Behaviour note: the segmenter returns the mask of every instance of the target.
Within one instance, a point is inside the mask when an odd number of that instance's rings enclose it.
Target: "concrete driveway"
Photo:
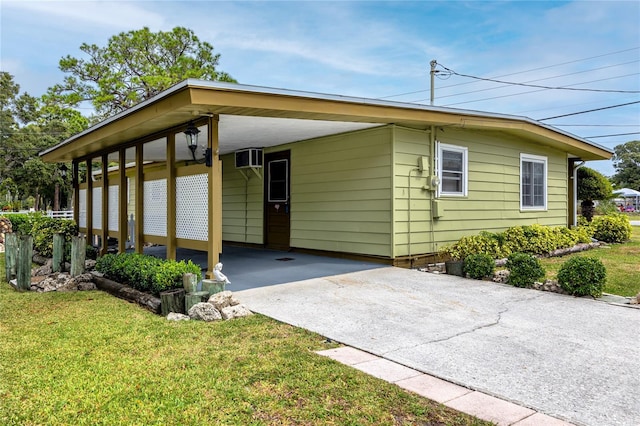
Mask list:
[[[440,378],[520,404],[546,414],[584,425],[637,425],[640,414],[640,346],[637,339],[640,326],[640,310],[616,306],[590,299],[558,295],[492,283],[389,267],[239,291],[235,295],[253,310],[281,321],[313,331],[329,338]]]

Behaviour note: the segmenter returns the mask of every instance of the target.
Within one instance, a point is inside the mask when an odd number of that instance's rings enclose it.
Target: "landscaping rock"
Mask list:
[[[505,269],[506,270],[499,270],[495,272],[492,281],[498,283],[507,283],[510,273],[510,271]]]
[[[230,306],[223,308],[221,311],[222,318],[225,320],[249,316],[253,314],[246,306],[242,304],[237,304],[239,305]]]
[[[539,282],[535,282],[532,288],[538,290],[552,292],[562,294],[567,294],[567,292],[558,284],[557,280],[547,280],[543,283]]]
[[[629,303],[635,305],[640,304],[640,291],[636,296],[631,298]]]
[[[45,276],[36,276],[32,279],[31,288],[32,291],[40,292],[63,291],[80,291],[95,290],[96,287],[92,280],[92,276],[89,274],[83,274],[72,278],[68,273],[56,273]]]
[[[240,303],[233,295],[231,291],[224,291],[212,295],[208,300],[208,303],[214,306],[217,310],[221,310],[224,308],[231,306],[239,305]]]
[[[47,259],[43,265],[37,268],[32,269],[31,276],[45,276],[49,275],[53,273],[52,266],[53,262],[51,258]]]
[[[195,320],[212,321],[221,320],[222,316],[220,312],[210,303],[201,302],[196,304],[190,308],[188,313],[190,318]]]
[[[190,316],[178,313],[171,312],[167,315],[166,319],[170,321],[186,321],[190,320]]]

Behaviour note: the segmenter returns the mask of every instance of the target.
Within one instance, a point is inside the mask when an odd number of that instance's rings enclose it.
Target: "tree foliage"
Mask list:
[[[31,196],[36,199],[36,205],[41,200],[44,207],[52,202],[56,183],[61,190],[64,198],[70,191],[69,178],[63,179],[56,165],[43,163],[38,156],[39,152],[56,144],[85,128],[88,124],[87,120],[77,111],[47,104],[27,93],[20,93],[20,88],[10,73],[0,72],[0,119],[1,123],[0,148],[3,154],[0,158],[0,185],[4,189],[0,192],[2,208],[20,208],[22,201]]]
[[[617,173],[613,176],[612,180],[618,187],[622,188],[626,187],[631,189],[640,190],[640,140],[636,140],[619,145],[614,148],[615,153],[612,160]]]
[[[593,200],[606,200],[613,197],[612,186],[608,179],[603,175],[595,170],[585,167],[578,169],[577,178],[577,198],[581,200],[582,214],[588,221],[591,221],[593,214]]]
[[[79,49],[89,57],[85,59],[73,57],[69,55],[61,59],[59,65],[62,71],[69,74],[63,83],[50,88],[47,99],[57,100],[71,106],[76,106],[83,102],[91,102],[97,113],[103,117],[110,116],[133,106],[138,103],[156,95],[184,79],[193,78],[231,82],[236,82],[228,74],[217,70],[220,54],[214,54],[213,45],[199,40],[191,30],[179,26],[168,32],[151,32],[148,28],[121,33],[110,38],[105,47],[83,43]]]

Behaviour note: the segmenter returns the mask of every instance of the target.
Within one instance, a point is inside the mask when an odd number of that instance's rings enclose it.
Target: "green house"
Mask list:
[[[145,243],[167,245],[167,257],[174,257],[178,247],[208,251],[210,267],[217,262],[223,243],[369,258],[404,266],[420,264],[444,245],[481,230],[496,231],[523,224],[572,225],[575,213],[574,170],[582,161],[609,159],[613,153],[608,149],[530,118],[475,111],[194,80],[187,80],[148,100],[100,123],[40,154],[46,162],[72,162],[74,179],[74,214],[82,232],[103,242],[115,237],[121,251],[132,241],[139,252]]]

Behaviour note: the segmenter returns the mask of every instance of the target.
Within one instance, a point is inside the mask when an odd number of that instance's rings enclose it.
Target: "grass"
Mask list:
[[[212,424],[243,425],[316,425],[485,425],[490,424],[402,390],[398,387],[313,353],[330,347],[321,336],[258,315],[225,322],[169,322],[138,307],[99,291],[60,293],[17,293],[5,281],[0,284],[0,425],[66,425],[207,425]],[[0,271],[4,272],[4,257],[0,255]]]
[[[586,256],[598,258],[603,262],[607,272],[607,282],[603,292],[629,297],[637,295],[640,290],[640,281],[638,277],[640,273],[640,227],[634,226],[632,229],[632,235],[629,242],[622,244],[612,244],[606,247],[561,257],[541,259],[543,265],[547,272],[547,278],[555,279],[558,271],[563,263],[569,258],[573,256]]]

